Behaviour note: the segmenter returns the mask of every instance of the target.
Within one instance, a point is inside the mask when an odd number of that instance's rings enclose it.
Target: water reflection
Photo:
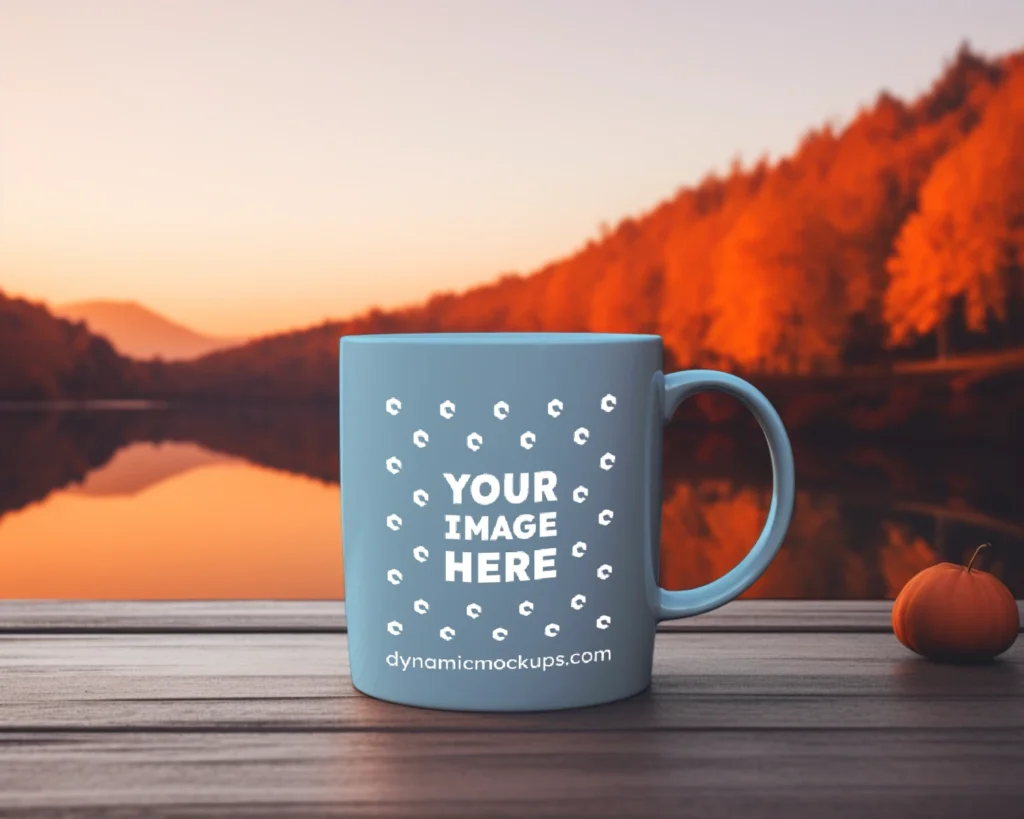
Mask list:
[[[267,468],[184,443],[132,443],[115,455],[108,465],[88,475],[81,485],[54,492],[40,503],[6,515],[0,522],[0,597],[180,599],[285,598],[341,598],[343,584],[337,492],[331,486],[309,478]]]
[[[239,462],[236,458],[213,451],[192,443],[166,443],[136,442],[118,450],[107,464],[87,474],[82,482],[74,484],[67,490],[73,493],[96,496],[109,496],[113,495],[130,496],[140,493],[162,482],[182,475],[193,470],[212,465]]]
[[[337,479],[337,415],[332,407],[221,407],[186,410],[55,412],[4,412],[0,421],[0,597],[101,598],[336,598],[343,595]],[[1018,597],[1024,596],[1024,510],[1020,507],[1021,461],[1009,446],[998,450],[955,450],[907,442],[865,443],[795,440],[799,490],[792,528],[781,554],[747,596],[811,598],[891,598],[914,572],[939,560],[962,560],[979,541],[993,540],[986,567],[1003,577]],[[708,432],[683,425],[671,428],[665,439],[662,580],[668,588],[683,588],[711,580],[736,564],[756,537],[768,510],[770,473],[766,449],[755,428]]]

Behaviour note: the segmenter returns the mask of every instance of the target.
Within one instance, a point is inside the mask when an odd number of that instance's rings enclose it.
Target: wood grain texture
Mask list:
[[[179,632],[244,633],[288,632],[293,633],[342,633],[347,628],[343,601],[80,601],[0,601],[0,633],[175,633]],[[891,600],[834,601],[766,600],[740,600],[698,617],[662,623],[658,630],[695,632],[890,633]],[[1018,601],[1022,614],[1024,624],[1024,601]]]
[[[1024,703],[1024,640],[1014,646],[1001,662],[980,668],[933,665],[910,654],[889,635],[659,635],[651,690],[637,697],[598,708],[540,714],[471,714],[416,709],[370,699],[350,687],[346,635],[192,635],[7,636],[0,639],[0,731],[153,730],[224,731],[581,730],[806,729],[1023,727]]]
[[[339,816],[398,817],[718,817],[893,819],[1019,819],[1023,790],[1018,772],[1024,768],[1024,745],[1019,731],[937,730],[916,733],[868,730],[839,734],[811,729],[799,731],[622,732],[614,734],[533,733],[267,734],[1,735],[0,749],[0,813],[25,819],[84,817],[247,817],[257,819]]]
[[[345,629],[344,603],[340,601],[82,601],[9,600],[0,602],[0,633],[169,633],[186,632],[239,633],[285,632],[342,633]]]
[[[941,666],[919,659],[899,645],[891,633],[663,633],[657,638],[653,687],[637,697],[607,706],[541,714],[473,714],[409,708],[364,697],[349,684],[346,635],[338,633],[210,633],[196,630],[175,633],[0,634],[0,816],[52,819],[71,817],[477,817],[500,816],[845,817],[1018,818],[1024,797],[1024,640],[994,664],[977,667]],[[238,612],[238,621],[270,614]]]

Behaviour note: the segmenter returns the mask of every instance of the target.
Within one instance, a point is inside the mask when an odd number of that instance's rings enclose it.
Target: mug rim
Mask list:
[[[450,343],[503,344],[530,343],[537,344],[638,343],[662,342],[662,336],[654,334],[584,332],[439,332],[431,333],[358,334],[346,335],[340,338],[341,343],[376,343],[391,344],[414,343],[441,344]]]

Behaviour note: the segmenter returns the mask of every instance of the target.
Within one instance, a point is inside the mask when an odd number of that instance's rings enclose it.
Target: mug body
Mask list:
[[[628,697],[649,687],[656,621],[651,598],[657,561],[660,492],[662,340],[657,336],[598,334],[467,333],[344,337],[340,354],[340,417],[342,524],[350,667],[353,687],[375,698],[421,707],[494,711],[543,710],[586,706]]]

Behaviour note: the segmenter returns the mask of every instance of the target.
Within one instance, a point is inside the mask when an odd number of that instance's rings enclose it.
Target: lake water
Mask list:
[[[328,407],[268,408],[212,407],[201,409],[125,409],[0,412],[0,598],[129,599],[328,599],[344,597],[335,410]],[[979,542],[992,541],[981,566],[1001,576],[1018,598],[1024,597],[1024,458],[1011,442],[998,447],[952,449],[939,442],[868,439],[796,440],[798,500],[791,530],[779,557],[746,596],[788,598],[890,598],[919,570],[941,560],[964,561]],[[770,469],[765,444],[753,428],[721,431],[684,423],[670,427],[665,444],[662,581],[668,588],[687,588],[721,575],[740,560],[762,527],[770,498]]]

